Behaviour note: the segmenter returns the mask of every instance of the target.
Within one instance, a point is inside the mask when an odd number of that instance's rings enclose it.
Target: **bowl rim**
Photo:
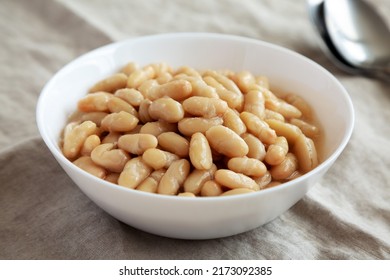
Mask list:
[[[41,137],[55,158],[65,164],[74,171],[110,188],[147,198],[174,201],[197,201],[197,203],[204,203],[223,200],[227,201],[244,199],[250,197],[255,197],[289,188],[294,184],[299,184],[314,173],[320,172],[327,169],[332,162],[336,160],[345,148],[349,141],[353,132],[355,121],[355,114],[352,101],[347,91],[338,79],[320,64],[297,52],[282,46],[258,39],[243,36],[227,34],[203,32],[178,32],[176,33],[166,33],[149,35],[130,38],[107,44],[91,50],[73,59],[58,70],[48,81],[42,89],[39,95],[36,107],[36,123]],[[89,173],[79,168],[64,156],[48,137],[44,124],[43,107],[46,96],[50,94],[50,89],[61,76],[61,75],[80,61],[101,52],[116,48],[129,43],[152,40],[159,38],[166,39],[183,39],[187,38],[196,39],[222,39],[244,43],[256,44],[264,47],[273,49],[294,56],[319,69],[338,87],[347,105],[348,114],[347,114],[349,121],[341,141],[337,148],[323,161],[314,169],[293,180],[283,183],[276,187],[264,189],[256,192],[229,196],[201,197],[183,197],[150,193],[127,188],[104,180],[96,177]]]

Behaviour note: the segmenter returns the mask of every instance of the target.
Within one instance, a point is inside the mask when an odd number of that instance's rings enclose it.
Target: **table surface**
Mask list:
[[[98,0],[88,1],[2,0],[0,11],[0,104],[0,259],[390,259],[390,124],[390,99],[389,84],[362,76],[354,76],[338,70],[320,49],[316,36],[308,18],[305,1],[270,0],[180,1],[153,0],[149,1],[123,0],[108,1]],[[56,71],[78,56],[95,48],[114,41],[150,34],[181,31],[212,32],[245,36],[270,42],[289,48],[310,58],[334,74],[349,92],[356,111],[356,125],[350,142],[335,164],[321,181],[301,200],[289,210],[268,224],[248,232],[227,238],[199,241],[169,239],[142,232],[118,221],[104,212],[86,197],[60,168],[39,136],[35,121],[35,107],[41,89]],[[385,17],[390,18],[390,2],[386,0],[370,0]]]

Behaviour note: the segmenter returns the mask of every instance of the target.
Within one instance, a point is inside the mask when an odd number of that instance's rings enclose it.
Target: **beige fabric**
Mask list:
[[[0,6],[0,188],[0,259],[390,259],[390,125],[390,99],[389,84],[359,76],[352,76],[337,69],[319,49],[314,32],[307,17],[305,1],[272,0],[216,1],[210,0],[186,1],[138,0],[88,1],[2,0]],[[222,239],[199,241],[175,240],[152,235],[135,229],[116,220],[101,210],[85,196],[61,169],[41,140],[35,124],[35,105],[41,89],[51,76],[65,64],[85,52],[113,41],[149,34],[178,31],[218,32],[247,36],[282,45],[307,56],[325,67],[339,79],[349,92],[356,110],[356,127],[349,145],[329,172],[306,196],[287,212],[264,226],[246,233]],[[385,16],[390,16],[390,3],[386,0],[371,0]]]

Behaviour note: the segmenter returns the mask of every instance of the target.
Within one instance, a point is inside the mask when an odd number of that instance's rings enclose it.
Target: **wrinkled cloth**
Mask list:
[[[271,259],[390,259],[390,125],[390,95],[389,84],[362,76],[354,76],[341,71],[324,55],[308,17],[305,1],[270,0],[178,1],[95,0],[89,1],[1,0],[0,5],[0,188],[0,259]],[[150,34],[185,31],[190,32],[210,32],[239,35],[262,40],[286,47],[304,55],[320,64],[336,76],[349,92],[356,112],[356,125],[349,144],[329,172],[296,205],[268,224],[248,232],[225,238],[199,241],[170,239],[146,233],[120,222],[103,211],[85,196],[59,166],[41,139],[35,121],[36,104],[42,87],[62,66],[84,53],[111,42]],[[370,0],[386,18],[390,18],[390,3],[386,0]]]

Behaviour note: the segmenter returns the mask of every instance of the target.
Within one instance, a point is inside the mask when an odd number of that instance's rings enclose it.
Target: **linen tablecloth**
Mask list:
[[[173,1],[151,0],[147,1],[127,0],[106,1],[102,0],[83,1],[1,0],[0,5],[0,217],[0,259],[390,259],[390,96],[389,85],[381,81],[348,74],[336,68],[321,50],[307,14],[306,1],[270,0]],[[301,200],[289,210],[268,224],[248,232],[227,238],[199,241],[169,239],[140,231],[122,223],[107,214],[87,198],[69,178],[56,162],[40,138],[35,121],[36,102],[43,86],[61,67],[85,52],[114,41],[150,34],[184,32],[210,32],[239,35],[262,40],[281,45],[304,55],[317,62],[336,76],[349,92],[356,111],[356,125],[350,142],[335,164],[321,181]],[[390,2],[386,0],[371,0],[385,18],[390,18]]]

